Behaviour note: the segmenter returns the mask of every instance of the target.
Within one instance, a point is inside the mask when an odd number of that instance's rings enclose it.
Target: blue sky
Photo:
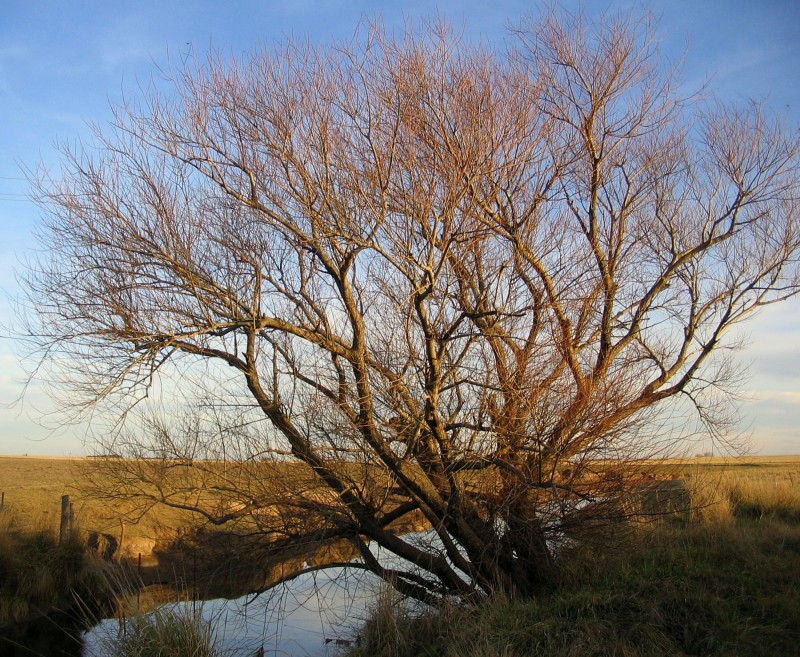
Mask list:
[[[16,277],[27,252],[35,248],[36,208],[27,201],[23,167],[57,162],[54,145],[88,138],[87,121],[102,124],[110,118],[109,104],[132,96],[157,73],[157,67],[180,62],[190,50],[200,56],[210,47],[229,53],[245,53],[286,34],[305,35],[315,42],[350,36],[361,16],[380,14],[389,26],[402,27],[405,18],[423,18],[437,12],[463,28],[469,36],[500,44],[507,36],[504,26],[539,6],[536,2],[513,0],[455,2],[322,0],[239,0],[233,4],[216,1],[141,0],[127,4],[92,1],[3,0],[0,24],[0,325],[4,326],[0,340],[0,454],[82,454],[81,427],[63,427],[37,384],[31,385],[23,403],[14,403],[23,391],[24,370],[19,361],[23,349],[9,334],[14,299],[20,295]],[[589,14],[608,9],[629,12],[645,7],[660,17],[658,32],[663,51],[676,60],[686,52],[684,75],[686,91],[694,91],[707,79],[711,90],[724,99],[753,98],[766,101],[795,131],[800,125],[800,0],[673,0],[668,2],[587,0],[582,4]],[[752,433],[752,449],[761,454],[800,453],[800,300],[770,308],[743,328],[751,344],[738,358],[750,368],[750,378],[742,387],[742,428]],[[560,4],[575,9],[579,3],[566,0]]]

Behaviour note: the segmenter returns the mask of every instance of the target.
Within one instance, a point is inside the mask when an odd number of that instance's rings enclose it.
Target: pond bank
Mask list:
[[[800,637],[800,522],[773,517],[759,520],[744,517],[722,522],[647,527],[631,539],[604,551],[581,550],[567,556],[563,582],[530,601],[500,598],[477,606],[447,607],[415,618],[386,605],[361,629],[362,644],[343,653],[343,657],[454,657],[465,655],[592,657],[599,655],[636,655],[640,657],[683,657],[687,655],[772,657],[797,654]]]

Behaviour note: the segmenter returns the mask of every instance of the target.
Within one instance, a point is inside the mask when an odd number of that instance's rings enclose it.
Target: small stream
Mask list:
[[[376,575],[357,568],[333,567],[301,575],[260,595],[251,595],[232,600],[222,599],[168,603],[174,607],[188,612],[197,611],[215,627],[217,643],[224,657],[251,657],[258,655],[281,657],[327,657],[340,654],[342,647],[355,640],[361,627],[370,614],[386,585]],[[108,652],[104,647],[120,633],[120,621],[107,618],[82,635],[84,647],[80,657],[105,657]],[[386,567],[409,567],[408,563],[372,543],[369,548],[380,563]],[[436,544],[439,538],[430,529],[405,535],[422,544]],[[420,603],[407,602],[413,607]]]
[[[356,639],[358,632],[374,607],[385,585],[377,576],[357,568],[332,567],[301,575],[260,595],[249,595],[232,600],[224,599],[166,603],[178,609],[200,613],[215,629],[217,644],[225,657],[252,657],[256,655],[288,657],[329,657],[340,653],[342,646]],[[49,617],[14,629],[14,635],[0,634],[0,657],[107,657],[109,645],[121,632],[120,620],[106,618],[87,631],[82,631],[74,619]],[[432,530],[417,530],[405,535],[420,544],[443,552],[437,536]],[[387,567],[409,567],[408,563],[372,544],[369,548],[381,564]],[[553,531],[551,547],[556,552],[569,540],[560,531]]]
[[[225,657],[252,657],[262,647],[265,655],[304,657],[329,657],[340,651],[342,643],[353,639],[375,601],[381,585],[377,576],[361,571],[333,568],[304,575],[259,596],[247,596],[234,600],[218,600],[170,603],[175,608],[186,607],[189,612],[199,609],[204,619],[212,623],[216,630],[217,643]],[[103,648],[118,635],[121,626],[117,619],[106,619],[84,634],[83,657],[105,657],[107,651]]]
[[[202,601],[172,602],[165,605],[187,613],[197,612],[214,627],[217,645],[224,657],[250,657],[256,655],[291,657],[327,657],[339,654],[342,645],[354,640],[383,586],[378,577],[361,570],[333,568],[306,574],[257,596],[245,596],[235,600],[217,599]],[[0,634],[0,657],[108,657],[110,646],[119,635],[121,627],[118,618],[104,619],[86,632],[80,620],[65,614],[45,617],[8,628]]]
[[[232,600],[216,599],[201,601],[171,602],[165,604],[189,613],[197,612],[214,626],[217,646],[225,657],[252,657],[256,655],[288,657],[327,657],[340,654],[342,646],[354,640],[386,585],[377,576],[358,568],[332,567],[307,573],[258,595],[249,595]],[[104,619],[86,631],[76,618],[52,616],[14,628],[14,635],[0,635],[0,657],[108,657],[110,644],[120,635],[121,625],[117,618]],[[397,568],[402,560],[373,544],[369,549],[384,566]],[[437,542],[436,534],[429,530],[412,533],[420,543]]]

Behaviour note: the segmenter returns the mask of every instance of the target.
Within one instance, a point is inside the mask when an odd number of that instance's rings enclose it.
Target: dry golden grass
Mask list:
[[[656,464],[647,463],[647,470],[660,476],[684,479],[692,497],[694,519],[726,521],[741,515],[756,517],[765,515],[800,516],[800,456],[778,456],[774,457],[726,457],[671,460]],[[119,519],[126,510],[123,503],[88,498],[81,492],[86,488],[82,479],[87,460],[76,458],[0,457],[0,492],[5,493],[5,506],[13,510],[20,523],[30,529],[58,531],[61,495],[69,494],[74,504],[77,526],[84,532],[102,532],[118,535],[120,528]],[[166,508],[159,508],[144,517],[140,523],[126,525],[126,537],[163,538],[165,528],[177,529],[191,525],[191,517],[188,513]]]
[[[5,506],[13,510],[18,521],[27,529],[44,529],[57,530],[59,525],[61,495],[72,494],[71,488],[76,482],[79,459],[67,458],[6,457],[0,457],[0,491],[4,494]]]
[[[0,457],[0,492],[4,493],[5,507],[13,512],[19,526],[24,529],[59,531],[61,495],[70,495],[74,508],[76,527],[83,533],[97,532],[120,535],[120,518],[126,510],[122,504],[111,504],[103,500],[93,499],[85,495],[84,468],[87,460],[78,458],[26,457]],[[189,525],[191,519],[188,513],[164,508],[148,514],[138,524],[125,524],[126,537],[158,538],[164,535],[164,527],[176,529]]]
[[[684,479],[690,492],[696,520],[729,522],[735,517],[777,517],[800,520],[800,456],[776,456],[778,457],[700,458],[666,464],[660,467],[672,471],[674,476]]]

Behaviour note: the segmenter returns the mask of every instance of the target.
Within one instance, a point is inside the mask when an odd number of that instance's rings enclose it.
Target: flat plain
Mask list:
[[[58,529],[61,495],[69,494],[74,505],[76,524],[83,532],[119,532],[119,509],[105,501],[88,497],[82,492],[86,488],[83,471],[87,458],[0,456],[0,491],[3,495],[5,508],[13,511],[19,523],[32,529]],[[727,513],[727,509],[721,508],[730,504],[748,504],[767,498],[788,508],[800,509],[800,455],[781,456],[705,457],[667,460],[655,466],[650,462],[647,467],[662,476],[685,480],[695,502],[709,513]],[[125,528],[129,536],[150,536],[164,525],[175,528],[192,522],[188,514],[166,509],[154,510],[139,523]]]
[[[121,509],[103,500],[91,498],[84,493],[86,486],[84,468],[88,459],[77,457],[36,457],[0,456],[0,491],[5,509],[13,513],[16,523],[24,529],[59,531],[61,496],[69,495],[74,508],[75,524],[81,533],[99,532],[119,535]],[[136,524],[126,526],[126,536],[156,538],[164,525],[177,528],[190,522],[188,514],[162,508],[157,514],[151,513]]]

